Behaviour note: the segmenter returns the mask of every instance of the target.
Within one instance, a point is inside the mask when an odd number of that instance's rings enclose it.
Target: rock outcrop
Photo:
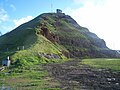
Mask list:
[[[40,52],[38,53],[41,58],[42,56],[48,59],[61,59],[60,55],[54,54],[48,54]]]
[[[59,43],[59,36],[56,35],[50,32],[50,30],[44,25],[45,26],[41,26],[40,30],[36,33],[39,34],[41,34],[42,35],[52,42],[55,43],[55,42]]]

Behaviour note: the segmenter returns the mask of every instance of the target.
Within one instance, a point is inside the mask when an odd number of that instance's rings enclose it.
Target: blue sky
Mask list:
[[[30,20],[43,13],[50,12],[56,12],[54,11],[58,8],[63,10],[63,12],[73,17],[80,25],[88,28],[91,32],[95,33],[101,38],[105,40],[108,47],[112,49],[115,49],[120,50],[120,39],[119,41],[120,35],[119,36],[120,30],[120,9],[119,11],[120,5],[120,0],[0,0],[0,31],[3,34],[12,30],[21,24],[26,22]],[[51,6],[51,1],[52,3],[52,9]]]
[[[0,22],[0,30],[3,34],[10,30],[19,25],[20,24],[16,25],[16,22],[20,20],[21,19],[22,19],[21,22],[23,21],[23,23],[25,18],[26,20],[26,21],[35,17],[43,13],[48,12],[55,11],[56,8],[60,8],[63,9],[68,5],[72,5],[72,0],[59,0],[61,1],[57,0],[0,0],[0,17],[1,15],[0,19],[1,17]],[[2,20],[3,19],[5,20]]]

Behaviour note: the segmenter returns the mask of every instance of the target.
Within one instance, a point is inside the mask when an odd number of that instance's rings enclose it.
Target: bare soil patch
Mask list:
[[[59,81],[61,85],[60,88],[63,90],[120,90],[120,72],[116,72],[108,69],[100,69],[90,68],[89,66],[80,64],[80,60],[70,60],[72,61],[68,61],[63,63],[57,64],[59,63],[55,64],[57,63],[52,64],[48,64],[44,65],[44,68],[47,69],[50,75],[50,76]]]

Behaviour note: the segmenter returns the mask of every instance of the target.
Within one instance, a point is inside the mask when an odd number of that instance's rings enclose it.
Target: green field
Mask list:
[[[81,63],[84,64],[88,65],[92,67],[99,68],[105,68],[117,71],[120,71],[120,59],[108,59],[104,58],[106,59],[102,58],[98,58],[100,59],[83,59]]]
[[[21,68],[22,67],[18,68],[14,68],[13,70],[7,70],[7,69],[3,71],[0,71],[0,90],[4,87],[5,89],[3,90],[9,90],[7,89],[12,90],[60,90],[60,89],[56,87],[59,87],[60,84],[59,83],[56,79],[55,81],[54,78],[50,77],[47,71],[43,69],[41,65],[33,65],[35,66],[27,67],[29,66],[25,67]]]

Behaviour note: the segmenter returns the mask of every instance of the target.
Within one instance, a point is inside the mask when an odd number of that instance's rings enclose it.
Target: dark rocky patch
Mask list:
[[[58,80],[61,84],[60,88],[63,90],[120,90],[120,72],[115,72],[108,69],[97,69],[89,68],[91,67],[84,65],[79,64],[80,60],[71,60],[73,61],[64,62],[66,63],[56,64],[48,64],[44,66],[49,72],[51,76]]]
[[[48,54],[40,52],[38,53],[40,57],[44,56],[45,58],[50,59],[61,59],[60,55],[54,54]]]
[[[46,26],[47,25],[41,26],[40,31],[36,33],[41,34],[44,36],[49,40],[54,43],[56,42],[59,43],[59,36],[56,35],[50,32],[50,31]]]

